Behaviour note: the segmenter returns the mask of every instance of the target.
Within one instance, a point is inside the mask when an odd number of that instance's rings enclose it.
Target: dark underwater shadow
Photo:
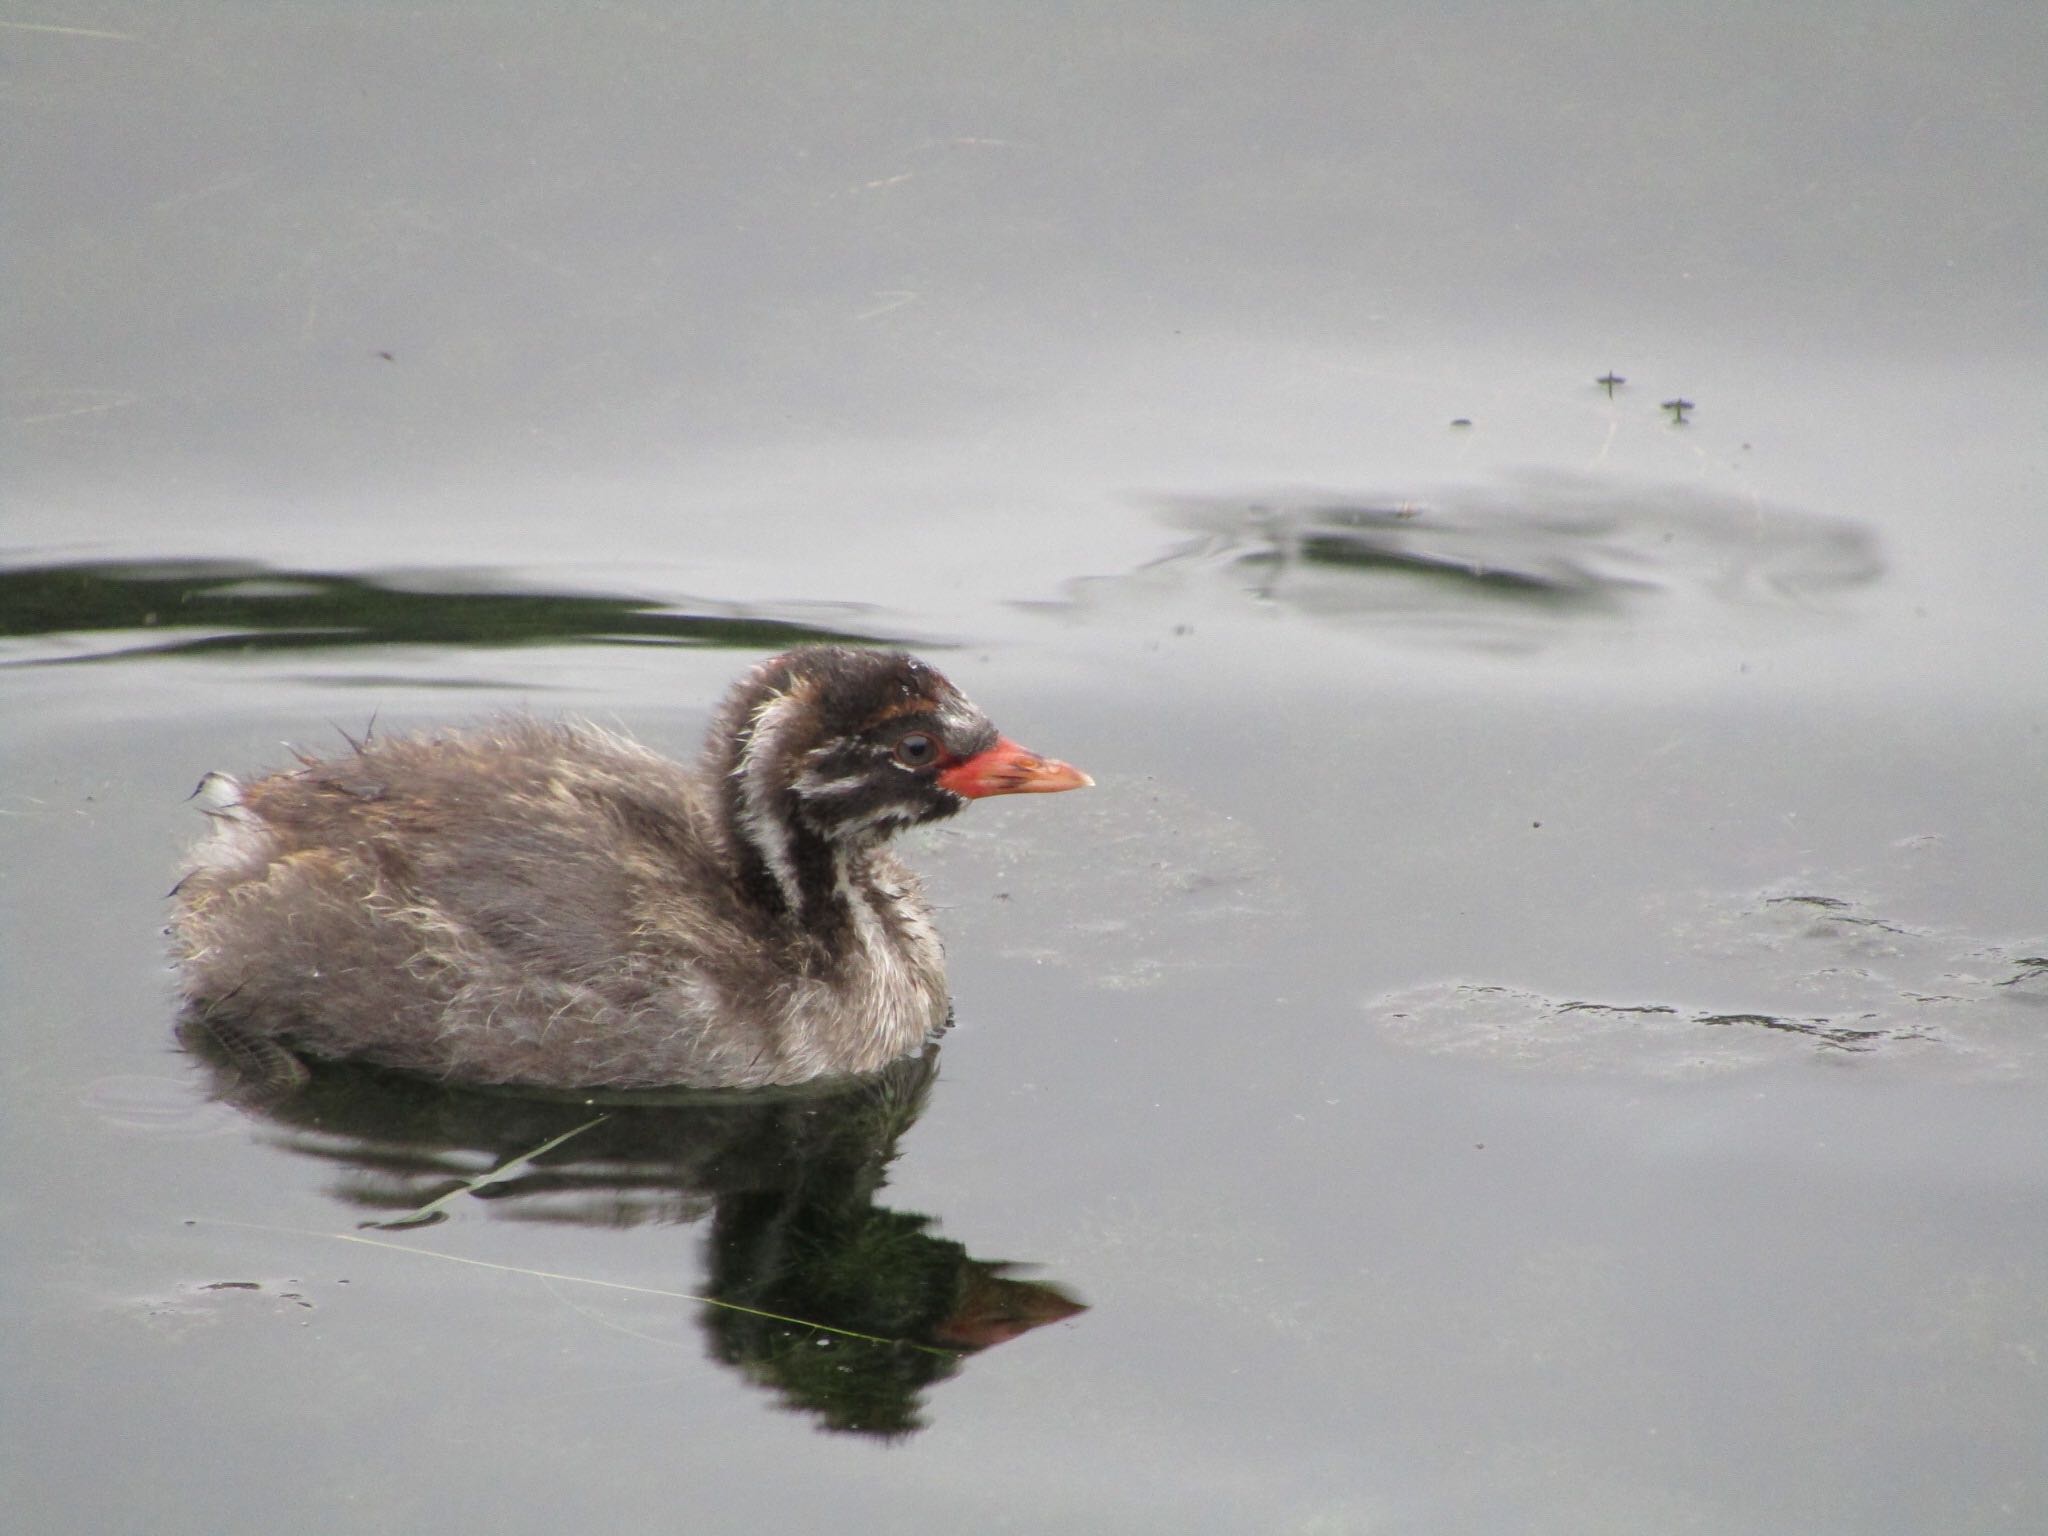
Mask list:
[[[0,641],[28,642],[0,665],[45,665],[149,655],[184,656],[422,644],[493,648],[565,643],[662,644],[772,651],[810,642],[886,643],[898,638],[867,627],[873,615],[847,605],[789,605],[779,612],[698,600],[683,608],[634,596],[553,591],[498,571],[439,569],[352,574],[277,568],[251,562],[166,560],[150,562],[91,561],[37,566],[0,566]]]
[[[1307,490],[1247,495],[1168,498],[1158,504],[1161,522],[1189,537],[1166,555],[1134,571],[1073,584],[1067,605],[1082,611],[1157,604],[1185,608],[1196,622],[1235,610],[1272,608],[1425,645],[1513,654],[1534,653],[1604,631],[1636,644],[1660,635],[1719,632],[1738,611],[1747,630],[1773,622],[1798,624],[1833,617],[1835,600],[1880,581],[1886,568],[1874,531],[1859,522],[1690,486],[1624,483],[1563,474],[1529,474],[1504,485],[1451,487],[1422,498]]]
[[[187,1026],[180,1036],[212,1075],[215,1093],[269,1124],[273,1144],[336,1168],[333,1192],[374,1228],[407,1229],[445,1220],[457,1206],[501,1220],[576,1224],[594,1228],[709,1222],[706,1276],[688,1289],[703,1299],[700,1320],[710,1354],[830,1430],[899,1437],[925,1426],[925,1394],[981,1350],[1086,1309],[1060,1286],[1014,1277],[1010,1263],[972,1258],[962,1244],[937,1235],[935,1219],[877,1203],[900,1137],[920,1115],[937,1075],[937,1046],[872,1076],[816,1089],[545,1097],[456,1089],[380,1069],[316,1062],[296,1084],[256,1078]]]

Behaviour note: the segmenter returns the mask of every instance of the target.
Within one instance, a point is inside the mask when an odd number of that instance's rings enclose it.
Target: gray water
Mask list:
[[[106,6],[0,20],[8,126],[0,621],[6,1331],[0,1493],[40,1530],[187,1532],[674,1525],[696,1531],[2031,1532],[2048,1527],[2047,739],[2046,19],[2036,6],[804,8]],[[286,1105],[240,1104],[177,1046],[160,930],[199,775],[280,765],[294,746],[517,708],[594,716],[687,757],[720,690],[751,658],[816,635],[916,646],[1019,738],[1093,772],[1093,793],[983,806],[908,847],[941,898],[959,1021],[934,1060],[848,1099],[610,1107],[481,1100],[341,1073]],[[467,1183],[567,1132],[568,1141],[472,1194]]]

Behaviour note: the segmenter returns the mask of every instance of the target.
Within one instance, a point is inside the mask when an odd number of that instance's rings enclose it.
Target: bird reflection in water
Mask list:
[[[425,1080],[357,1065],[317,1064],[303,1086],[286,1092],[220,1054],[205,1034],[186,1031],[186,1042],[213,1074],[216,1093],[279,1128],[278,1144],[346,1171],[334,1192],[369,1215],[362,1226],[407,1229],[445,1219],[452,1204],[485,1205],[494,1218],[607,1227],[710,1221],[700,1319],[710,1354],[832,1430],[901,1437],[923,1427],[926,1390],[956,1374],[970,1355],[1086,1309],[1062,1286],[1016,1277],[1011,1264],[972,1258],[962,1244],[936,1235],[934,1218],[877,1204],[898,1140],[921,1113],[937,1074],[937,1045],[865,1078],[803,1089],[548,1097],[446,1088]]]

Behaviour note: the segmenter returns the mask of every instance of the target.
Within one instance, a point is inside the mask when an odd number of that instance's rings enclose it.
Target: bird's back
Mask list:
[[[383,740],[243,786],[210,780],[216,829],[180,885],[174,930],[187,997],[220,1026],[311,1044],[317,1051],[485,1082],[740,1080],[761,1045],[700,1026],[738,1004],[773,944],[734,895],[719,832],[690,773],[627,740],[590,727],[513,719],[477,731]]]

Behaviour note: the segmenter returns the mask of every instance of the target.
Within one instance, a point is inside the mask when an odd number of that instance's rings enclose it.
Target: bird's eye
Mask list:
[[[913,769],[922,769],[935,763],[940,755],[936,741],[930,735],[920,732],[911,732],[899,739],[894,748],[894,757],[903,766]]]

